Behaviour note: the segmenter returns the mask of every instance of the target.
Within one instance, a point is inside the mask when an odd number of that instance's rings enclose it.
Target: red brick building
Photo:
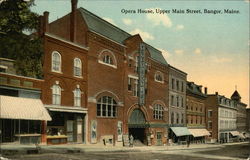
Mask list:
[[[47,138],[49,143],[64,143],[67,137],[67,142],[89,143],[122,144],[122,137],[127,137],[132,135],[137,142],[151,145],[160,145],[165,144],[167,139],[168,109],[168,64],[164,59],[160,51],[145,43],[138,34],[133,36],[118,28],[90,12],[82,8],[76,9],[76,0],[72,0],[72,12],[53,22],[48,25],[48,12],[45,12],[43,17],[41,17],[41,34],[44,39],[44,86],[42,90],[42,100],[46,107],[50,112],[52,117],[52,121],[48,123],[47,131],[49,136]],[[140,53],[140,47],[142,43],[144,47]]]
[[[206,117],[206,113],[205,102],[206,96],[202,91],[202,86],[198,85],[193,82],[187,82],[187,91],[186,89],[187,96],[186,94],[187,99],[186,106],[187,126],[189,130],[192,134],[192,138],[191,136],[192,141],[196,143],[205,142],[205,137],[211,134],[206,130],[206,120],[205,122]]]

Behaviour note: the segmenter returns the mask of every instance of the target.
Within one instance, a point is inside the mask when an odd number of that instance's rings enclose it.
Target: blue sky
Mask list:
[[[217,91],[221,94],[230,97],[234,90],[236,85],[238,90],[242,97],[243,102],[249,104],[249,1],[245,0],[239,1],[191,1],[162,1],[158,0],[152,1],[148,0],[126,1],[117,1],[107,0],[103,1],[93,0],[78,0],[78,7],[82,7],[103,18],[129,33],[134,34],[139,33],[146,42],[162,51],[168,63],[188,73],[188,80],[207,87],[209,93],[213,93]],[[219,10],[230,9],[239,10],[240,14],[172,14],[125,14],[120,11],[123,9],[129,10],[146,9],[154,9],[157,8],[168,10],[177,9],[202,9]],[[55,20],[70,12],[71,9],[70,0],[36,0],[32,10],[40,14],[46,11],[50,11],[50,22]]]

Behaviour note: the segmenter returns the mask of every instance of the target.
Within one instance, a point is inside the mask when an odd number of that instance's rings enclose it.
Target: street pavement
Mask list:
[[[131,159],[140,160],[169,160],[173,159],[178,160],[178,159],[185,160],[196,160],[200,159],[205,160],[217,159],[240,160],[246,160],[250,154],[250,143],[229,143],[227,144],[191,144],[188,148],[186,145],[176,146],[151,146],[129,147],[124,147],[96,145],[76,144],[39,146],[40,148],[40,154],[35,154],[31,151],[37,147],[35,146],[23,146],[17,145],[13,146],[9,145],[2,145],[1,148],[4,157],[13,160],[89,160],[87,159],[96,160],[101,160],[105,159],[112,160],[127,160]],[[15,152],[18,148],[20,152]],[[28,155],[27,153],[28,149],[30,151]]]

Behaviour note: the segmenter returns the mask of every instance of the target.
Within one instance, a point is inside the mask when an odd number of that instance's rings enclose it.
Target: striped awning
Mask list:
[[[241,134],[237,131],[231,131],[229,132],[233,135],[231,136],[239,136]]]
[[[0,118],[5,119],[15,119],[34,120],[44,120],[49,121],[52,119],[51,118],[43,104],[40,99],[24,98],[18,97],[4,96],[0,96]]]
[[[191,134],[195,137],[199,137],[208,136],[210,135],[209,131],[205,129],[188,129]]]
[[[187,127],[171,127],[171,129],[175,134],[177,137],[182,136],[184,136],[191,135],[191,134],[188,129]]]

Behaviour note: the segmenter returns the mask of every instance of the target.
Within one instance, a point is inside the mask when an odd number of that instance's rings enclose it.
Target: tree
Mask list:
[[[41,78],[42,74],[42,54],[43,56],[42,43],[41,38],[35,34],[37,32],[39,25],[39,19],[38,14],[31,12],[30,7],[34,5],[34,0],[26,1],[28,0],[2,0],[0,3],[0,57],[13,59],[16,60],[16,66],[17,74],[32,77]]]

